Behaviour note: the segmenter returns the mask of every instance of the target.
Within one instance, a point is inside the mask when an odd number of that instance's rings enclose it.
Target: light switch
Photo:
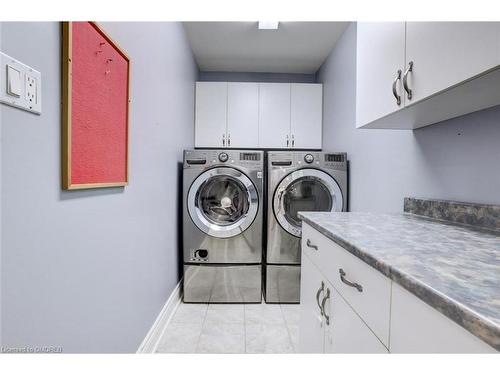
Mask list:
[[[9,65],[7,65],[7,94],[17,97],[21,97],[21,72],[18,70]]]
[[[31,112],[37,114],[41,114],[42,110],[42,76],[40,72],[31,67],[26,65],[12,57],[0,51],[0,103]]]

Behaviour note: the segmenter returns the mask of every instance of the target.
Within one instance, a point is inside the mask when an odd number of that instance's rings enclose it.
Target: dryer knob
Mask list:
[[[228,159],[228,154],[224,152],[220,153],[218,157],[220,162],[226,162]]]
[[[309,164],[313,162],[314,160],[314,156],[311,154],[306,154],[304,157],[304,161]]]

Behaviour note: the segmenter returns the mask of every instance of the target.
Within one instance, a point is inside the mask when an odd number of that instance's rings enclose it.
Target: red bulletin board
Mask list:
[[[126,54],[93,22],[63,22],[63,62],[62,157],[62,178],[63,190],[124,186],[128,184],[128,136],[130,61]]]

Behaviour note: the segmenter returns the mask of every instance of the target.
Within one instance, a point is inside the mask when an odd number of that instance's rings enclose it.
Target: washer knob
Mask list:
[[[227,153],[223,152],[219,154],[218,158],[220,162],[226,162],[228,159],[229,158]]]
[[[306,154],[304,157],[304,161],[309,164],[313,162],[314,160],[314,156],[311,154]]]

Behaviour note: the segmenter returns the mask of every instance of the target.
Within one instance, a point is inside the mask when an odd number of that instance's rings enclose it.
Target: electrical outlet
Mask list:
[[[25,87],[26,99],[29,103],[30,107],[31,110],[35,104],[36,106],[37,98],[37,80],[35,76],[29,75],[27,72],[25,75]]]
[[[21,109],[41,115],[41,73],[34,69],[5,54],[0,51],[0,102]]]

